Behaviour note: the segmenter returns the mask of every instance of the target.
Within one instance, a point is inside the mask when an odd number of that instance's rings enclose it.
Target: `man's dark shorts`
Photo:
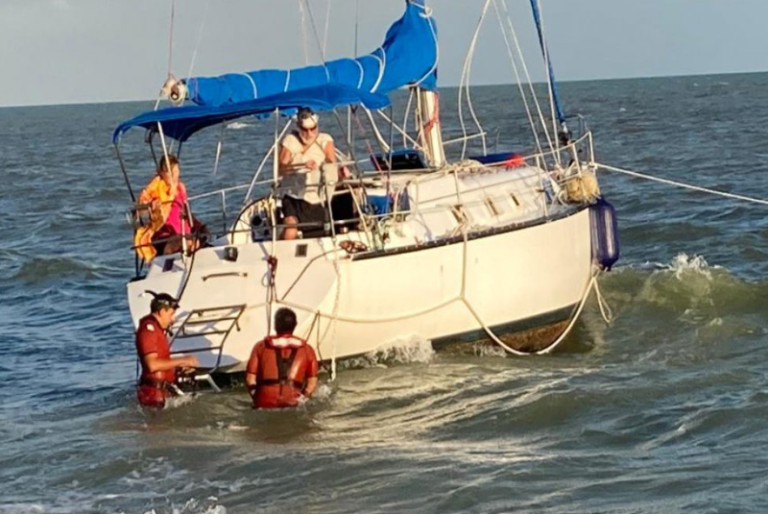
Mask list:
[[[316,237],[324,234],[324,224],[326,220],[325,208],[322,203],[314,204],[295,198],[285,195],[282,199],[282,210],[284,218],[290,217],[294,217],[298,220],[299,228],[303,233],[305,237],[310,236]]]

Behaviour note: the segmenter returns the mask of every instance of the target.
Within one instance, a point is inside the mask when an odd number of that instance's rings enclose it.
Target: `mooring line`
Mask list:
[[[762,205],[768,205],[768,200],[761,199],[702,187],[674,180],[661,178],[625,169],[597,163],[598,169],[603,169],[609,171],[616,172],[644,179],[691,190],[724,197]]]

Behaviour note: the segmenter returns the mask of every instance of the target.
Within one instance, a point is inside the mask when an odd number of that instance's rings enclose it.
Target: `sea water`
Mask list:
[[[109,140],[119,122],[152,106],[146,103],[1,109],[0,121],[0,513],[406,513],[754,513],[768,511],[768,210],[763,206],[709,196],[607,172],[600,175],[603,191],[618,210],[622,260],[599,283],[614,317],[608,326],[593,299],[562,349],[550,356],[508,359],[499,349],[477,346],[435,354],[424,340],[402,341],[407,347],[344,363],[332,384],[325,375],[317,396],[297,411],[254,412],[243,389],[203,395],[154,413],[137,408],[134,395],[135,355],[124,287],[135,271],[126,213],[131,201]],[[763,100],[768,74],[562,83],[563,104],[584,114],[593,129],[598,161],[676,180],[768,199],[768,103]],[[272,121],[242,120],[193,139],[184,150],[182,175],[192,195],[216,187],[247,183],[275,128]],[[532,150],[526,118],[510,87],[475,88],[473,97],[492,149],[504,150]],[[125,138],[131,185],[139,190],[152,174],[139,134]],[[445,90],[441,106],[447,140],[463,133],[455,117],[456,90]],[[212,172],[216,141],[223,132],[223,157],[215,176]],[[234,195],[227,200],[236,211],[243,198]],[[323,115],[324,128],[334,128],[333,116]],[[218,229],[217,217],[205,214],[207,223]]]

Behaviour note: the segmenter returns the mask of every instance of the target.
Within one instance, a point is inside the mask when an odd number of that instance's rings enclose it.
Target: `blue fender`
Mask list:
[[[617,218],[615,208],[608,201],[601,197],[597,202],[590,207],[590,214],[592,249],[593,261],[603,269],[609,271],[612,267],[620,258],[620,245]]]

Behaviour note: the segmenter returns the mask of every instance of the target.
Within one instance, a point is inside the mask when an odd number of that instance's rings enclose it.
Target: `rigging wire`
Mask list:
[[[171,0],[171,13],[170,17],[169,40],[168,57],[167,72],[167,76],[170,77],[172,72],[174,41],[175,12],[175,0]]]
[[[302,44],[304,55],[305,61],[305,65],[309,65],[310,61],[309,57],[308,42],[306,27],[306,13],[304,7],[304,0],[297,0],[299,5],[300,19],[302,39]]]
[[[461,160],[465,160],[468,143],[466,125],[464,121],[462,97],[466,96],[469,108],[474,121],[481,133],[483,132],[482,128],[474,112],[469,91],[469,78],[471,66],[480,32],[492,0],[486,0],[479,19],[464,62],[462,72],[460,79],[459,94],[458,114],[464,140],[462,147]],[[484,153],[487,153],[484,136],[483,143]]]
[[[201,41],[204,28],[209,13],[211,0],[207,0],[205,10],[198,29],[195,46],[193,52],[190,62],[190,64],[187,75],[189,79],[192,75]],[[183,99],[182,104],[183,106]]]
[[[555,149],[552,140],[552,136],[549,131],[548,125],[541,107],[529,72],[517,37],[517,32],[514,27],[507,5],[506,0],[500,0],[515,47],[517,50],[517,56],[523,70],[525,78],[528,84],[533,102],[535,106],[542,128],[547,140],[549,150],[554,153]]]
[[[507,33],[497,2],[494,0],[494,7],[505,44],[513,71],[517,82],[518,87],[534,137],[538,154],[544,154],[533,114],[523,84]]]
[[[355,9],[355,20],[354,43],[354,55],[356,59],[358,56],[359,31],[359,0],[356,0]]]
[[[303,0],[306,10],[308,14],[311,25],[312,30],[315,37],[316,43],[321,54],[321,60],[326,76],[327,80],[330,82],[331,79],[329,70],[328,69],[326,61],[326,54],[321,42],[316,22],[315,21],[313,12],[310,5],[307,0]]]
[[[322,47],[323,55],[327,55],[327,44],[330,25],[331,9],[331,0],[326,0],[326,21],[324,31],[323,45]]]
[[[169,28],[167,62],[167,71],[165,84],[158,95],[153,110],[157,110],[164,96],[164,93],[172,78],[173,47],[175,19],[175,0],[171,0],[171,8],[169,26]]]

